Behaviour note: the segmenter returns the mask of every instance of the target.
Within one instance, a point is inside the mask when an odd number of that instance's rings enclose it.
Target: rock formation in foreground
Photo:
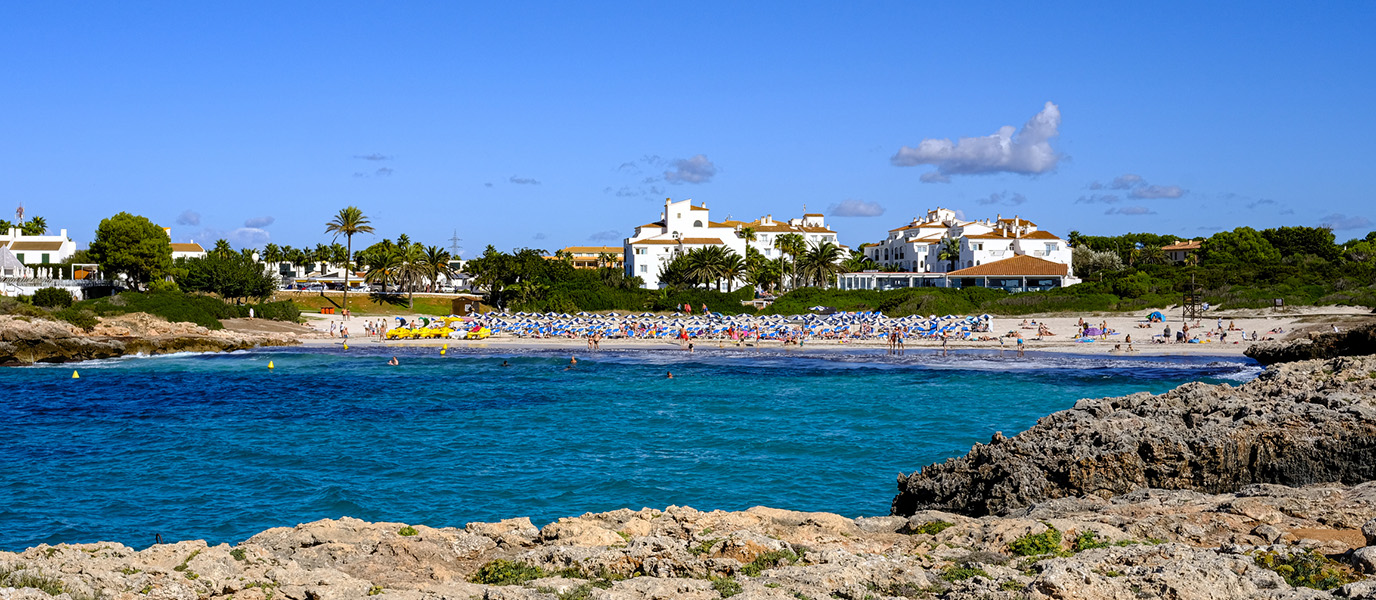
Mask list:
[[[898,478],[898,493],[892,504],[892,514],[907,515],[929,508],[973,515],[1000,514],[1049,499],[1090,495],[1110,497],[1145,488],[1186,489],[1210,493],[1232,492],[1250,484],[1269,483],[1298,486],[1324,482],[1358,483],[1376,480],[1376,356],[1277,364],[1256,379],[1238,387],[1190,383],[1160,395],[1141,393],[1123,397],[1081,400],[1071,409],[1052,414],[1012,439],[997,434],[989,444],[976,444],[967,455],[923,468],[920,472]]]
[[[191,323],[174,323],[142,313],[103,318],[93,331],[88,333],[64,322],[22,317],[0,315],[0,366],[22,365],[43,362],[71,362],[118,357],[128,354],[163,354],[179,352],[210,352],[239,350],[262,346],[290,345],[299,343],[296,335],[281,333],[252,333],[223,330],[212,331]]]
[[[1286,341],[1256,343],[1246,349],[1243,354],[1256,360],[1263,365],[1304,360],[1325,359],[1343,356],[1356,356],[1376,354],[1376,324],[1361,326],[1335,333],[1315,333],[1306,338]]]
[[[0,599],[49,600],[47,593],[32,588],[4,589],[4,581],[20,580],[72,598],[214,600],[448,599],[537,600],[676,598],[694,599],[903,598],[987,599],[1249,599],[1358,598],[1376,594],[1376,578],[1365,578],[1355,569],[1376,567],[1376,560],[1362,563],[1362,553],[1376,554],[1376,538],[1376,482],[1355,487],[1319,486],[1301,489],[1254,485],[1234,494],[1209,495],[1186,491],[1145,490],[1117,498],[1062,499],[1036,504],[1011,516],[974,518],[925,510],[910,517],[846,518],[838,515],[755,508],[741,512],[702,512],[688,508],[626,510],[562,519],[539,530],[525,518],[447,528],[341,519],[267,530],[233,547],[190,540],[137,551],[117,543],[38,546],[19,553],[0,553]],[[1332,591],[1292,586],[1314,584]]]

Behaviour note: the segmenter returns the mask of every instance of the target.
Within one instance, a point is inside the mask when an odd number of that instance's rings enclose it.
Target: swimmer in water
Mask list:
[[[672,373],[673,372],[666,372],[666,379],[673,379],[674,377]]]
[[[571,357],[570,364],[571,365],[576,365],[578,362],[576,358],[577,357]]]
[[[390,366],[398,366],[399,364],[398,358],[394,356],[386,363]]]
[[[507,360],[503,360],[502,364],[499,366],[504,367],[509,367],[510,365]]]

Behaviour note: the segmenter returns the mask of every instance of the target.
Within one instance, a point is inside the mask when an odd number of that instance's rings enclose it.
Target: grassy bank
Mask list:
[[[349,298],[350,309],[354,315],[409,315],[420,314],[441,316],[451,314],[451,300],[456,296],[414,296],[414,308],[409,308],[405,295],[350,293]],[[272,299],[276,301],[290,301],[295,303],[304,314],[319,314],[322,308],[333,308],[337,311],[343,307],[343,294],[339,292],[318,292],[295,291],[274,293]]]

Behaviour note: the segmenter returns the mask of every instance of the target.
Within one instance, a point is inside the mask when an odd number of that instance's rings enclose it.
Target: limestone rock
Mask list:
[[[893,515],[910,515],[919,510],[934,509],[975,515],[1002,514],[1057,498],[1096,496],[1106,498],[1148,488],[1190,489],[1208,493],[1232,492],[1253,484],[1307,485],[1325,482],[1355,484],[1376,479],[1376,377],[1376,356],[1276,364],[1256,379],[1238,387],[1192,383],[1160,395],[1142,393],[1124,397],[1080,400],[1072,409],[1049,415],[1025,432],[991,445],[976,444],[968,454],[899,478],[899,492],[892,504]]]

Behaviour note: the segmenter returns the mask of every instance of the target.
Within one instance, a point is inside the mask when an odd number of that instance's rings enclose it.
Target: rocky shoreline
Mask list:
[[[1343,331],[1327,333],[1315,333],[1306,338],[1282,342],[1265,342],[1254,344],[1245,350],[1244,354],[1264,365],[1269,365],[1284,362],[1376,354],[1376,325],[1363,325]]]
[[[19,366],[37,363],[59,363],[111,358],[135,354],[163,354],[179,352],[223,352],[266,346],[294,345],[300,343],[298,335],[290,333],[264,333],[224,330],[211,330],[189,323],[173,323],[141,313],[103,318],[93,331],[85,332],[64,322],[13,316],[0,316],[0,366]]]
[[[1376,355],[1271,365],[1259,378],[1238,386],[1190,383],[1160,395],[1141,393],[1123,397],[1080,400],[1074,408],[1044,417],[1033,427],[1010,439],[996,434],[989,444],[977,444],[967,455],[923,468],[920,472],[898,478],[899,493],[892,503],[893,514],[905,515],[929,508],[974,515],[1001,514],[1053,498],[1088,496],[1111,497],[1146,488],[1193,490],[1208,493],[1232,492],[1252,484],[1304,485],[1328,482],[1355,484],[1376,480]]]
[[[1250,486],[1234,494],[1210,495],[1187,491],[1144,490],[1113,498],[1064,499],[1035,504],[1008,516],[975,518],[926,510],[910,515],[853,518],[759,507],[740,512],[703,512],[688,508],[623,510],[563,519],[538,529],[525,518],[447,528],[341,519],[267,530],[235,546],[192,541],[158,545],[140,551],[115,543],[42,545],[17,553],[0,553],[0,577],[26,577],[63,597],[108,599],[317,600],[352,598],[538,600],[662,598],[714,599],[879,598],[1013,599],[1072,598],[1355,598],[1376,595],[1376,581],[1325,555],[1376,568],[1376,544],[1376,482],[1357,486]],[[0,589],[3,599],[47,599],[44,590]],[[1332,592],[1291,585],[1288,568]]]

